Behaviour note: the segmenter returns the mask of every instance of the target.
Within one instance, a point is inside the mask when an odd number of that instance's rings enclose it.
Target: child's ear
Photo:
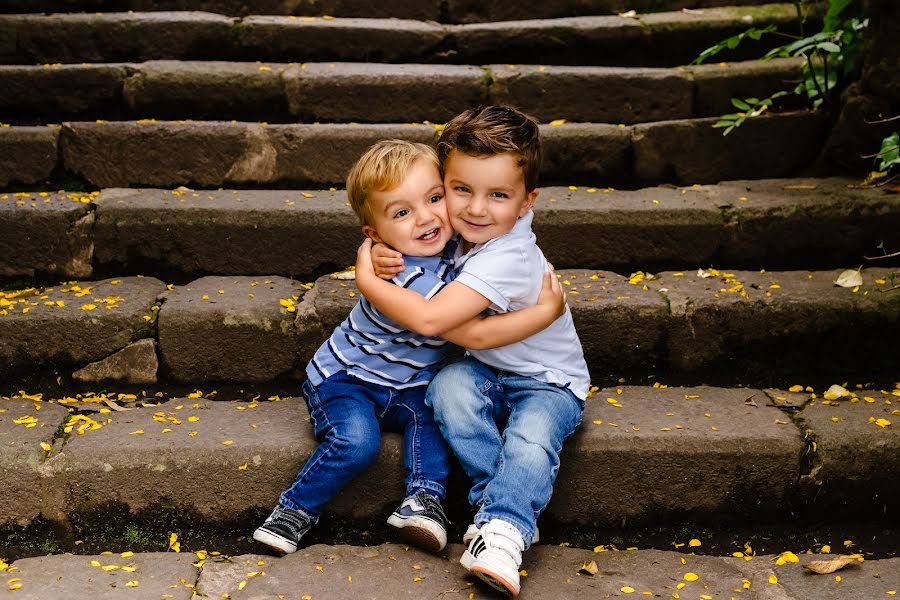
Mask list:
[[[533,207],[537,197],[539,193],[539,189],[536,188],[527,194],[526,199],[521,208],[519,214],[520,218],[525,216],[529,210]]]
[[[362,233],[367,237],[371,239],[376,243],[383,243],[382,239],[374,228],[369,225],[362,225]]]

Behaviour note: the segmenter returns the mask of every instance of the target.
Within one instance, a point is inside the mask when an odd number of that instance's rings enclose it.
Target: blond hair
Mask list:
[[[372,191],[390,191],[400,184],[413,164],[421,158],[432,162],[439,170],[440,164],[435,150],[428,145],[400,140],[392,139],[378,142],[369,148],[358,160],[349,172],[346,183],[347,193],[350,205],[362,225],[371,225],[372,218],[369,200]]]

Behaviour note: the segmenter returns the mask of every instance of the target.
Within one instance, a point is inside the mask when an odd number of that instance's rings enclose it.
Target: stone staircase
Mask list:
[[[9,500],[0,506],[0,525],[12,530],[47,522],[62,527],[69,544],[83,524],[109,508],[214,523],[248,523],[267,510],[315,447],[298,386],[307,359],[358,299],[352,282],[328,276],[352,264],[361,235],[341,189],[348,167],[369,144],[388,136],[433,143],[446,119],[476,103],[511,103],[541,120],[546,152],[535,230],[544,252],[560,271],[596,388],[588,401],[583,428],[569,443],[544,527],[596,528],[667,523],[790,519],[793,513],[892,515],[898,508],[900,385],[896,384],[900,302],[895,263],[864,259],[900,247],[900,198],[814,164],[829,129],[825,118],[797,107],[749,121],[726,138],[711,126],[735,96],[765,96],[800,76],[797,61],[753,62],[771,41],[738,48],[701,67],[687,64],[704,48],[751,25],[797,29],[794,6],[733,2],[551,2],[532,5],[454,0],[415,3],[171,1],[117,3],[118,13],[96,0],[10,1],[0,11],[0,309],[0,472]],[[332,517],[375,523],[403,496],[400,439],[387,434],[379,461],[332,504]],[[841,271],[864,264],[862,283],[848,288],[834,285]],[[830,384],[844,384],[847,397],[822,397]],[[218,586],[233,598],[250,597],[223,580]],[[783,588],[784,598],[826,597]],[[464,525],[467,510],[457,504],[451,516]],[[458,476],[453,494],[461,500],[466,484]],[[466,587],[455,571],[446,587]]]

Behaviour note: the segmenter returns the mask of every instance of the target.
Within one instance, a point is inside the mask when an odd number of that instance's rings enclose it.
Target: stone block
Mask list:
[[[427,62],[445,39],[444,28],[436,23],[402,19],[367,19],[348,18],[327,20],[318,18],[305,20],[281,16],[251,16],[241,20],[237,33],[241,52],[260,59],[273,59],[288,61],[326,61],[330,60],[374,62]]]
[[[297,309],[296,329],[300,347],[299,351],[300,361],[304,366],[313,356],[321,344],[330,337],[334,329],[344,321],[359,300],[359,296],[356,290],[355,281],[334,279],[329,276],[324,276],[316,280],[314,287],[305,294]]]
[[[743,100],[749,98],[765,99],[780,91],[793,91],[797,81],[802,79],[801,68],[804,61],[800,58],[764,60],[741,62],[721,63],[686,67],[682,69],[692,77],[695,86],[693,116],[698,117],[716,117],[737,111],[730,99],[735,98]],[[783,110],[787,106],[801,109],[802,103],[791,97],[775,100],[777,106]]]
[[[289,487],[317,445],[303,400],[295,398],[247,403],[182,398],[157,406],[110,414],[111,422],[78,436],[71,435],[64,449],[50,461],[54,485],[66,490],[65,509],[70,514],[89,512],[110,503],[123,503],[134,513],[161,506],[187,511],[213,523],[234,520],[252,509],[272,509],[282,491]],[[382,518],[405,497],[401,436],[386,434],[377,461],[330,503],[325,511],[351,518]],[[127,447],[133,452],[120,452]]]
[[[478,67],[457,65],[374,64],[360,63],[310,63],[304,66],[292,67],[285,72],[285,87],[292,114],[304,121],[419,122],[423,121],[444,122],[470,107],[485,103],[487,92],[484,71]]]
[[[806,447],[798,430],[781,411],[758,402],[756,407],[744,403],[750,397],[764,398],[764,393],[758,390],[710,388],[621,388],[622,394],[613,388],[596,391],[587,401],[582,427],[564,446],[556,492],[547,511],[556,518],[572,522],[622,526],[665,518],[710,518],[714,515],[768,514],[782,509],[798,478],[801,454]],[[716,485],[709,485],[710,474],[715,473]]]
[[[102,65],[80,64],[55,64],[38,66],[26,66],[20,65],[0,66],[0,85],[5,90],[0,99],[0,109],[6,118],[36,121],[84,117],[90,119],[114,117],[123,113],[122,88],[127,70],[125,65],[106,64]]]
[[[0,238],[0,276],[13,277],[32,277],[39,273],[69,278],[89,277],[92,271],[93,239],[92,229],[94,217],[89,204],[92,195],[86,194],[58,192],[0,193],[0,231],[5,232]]]
[[[355,249],[363,239],[358,220],[347,205],[345,192],[249,190],[210,191],[107,189],[96,200],[95,250],[98,263],[128,266],[133,262],[160,265],[185,273],[209,273],[243,275],[280,275],[301,278],[305,281],[326,270],[337,270],[355,263]]]
[[[631,123],[689,118],[692,110],[693,90],[690,79],[675,70],[665,69],[575,66],[491,65],[492,83],[490,89],[490,103],[514,105],[540,121],[563,119],[579,122],[600,123]]]
[[[68,414],[64,406],[21,400],[5,400],[0,407],[0,480],[4,481],[4,501],[0,507],[0,523],[4,526],[26,526],[43,512],[45,517],[52,518],[56,516],[42,501],[43,478],[41,474],[41,465],[49,453],[41,447],[42,443],[52,445],[57,430]]]
[[[0,292],[0,376],[22,369],[33,369],[44,365],[66,366],[83,365],[103,358],[123,348],[132,341],[153,336],[152,309],[165,285],[157,279],[138,276],[96,281],[82,281],[49,287]]]
[[[543,163],[541,173],[541,182],[545,185],[555,185],[568,184],[574,181],[607,182],[629,181],[632,176],[632,151],[631,132],[626,128],[603,124],[579,123],[560,126],[541,125],[540,129],[543,148]]]
[[[12,183],[19,183],[29,185],[41,182],[49,177],[57,164],[57,150],[59,134],[59,127],[55,125],[43,127],[10,127],[0,126],[0,187],[4,187]]]
[[[265,382],[289,373],[295,364],[297,344],[293,329],[294,313],[288,310],[304,294],[301,284],[282,277],[223,277],[209,276],[173,289],[167,293],[158,318],[158,345],[162,364],[173,379],[183,382],[226,381]]]
[[[725,137],[720,129],[713,128],[716,118],[672,121],[635,125],[632,129],[635,177],[644,182],[667,181],[685,184],[712,183],[730,179],[751,179],[796,176],[816,158],[824,138],[824,121],[818,113],[800,112],[757,117],[749,120]]]
[[[263,64],[236,62],[174,61],[151,61],[141,64],[133,74],[125,80],[123,94],[134,115],[153,115],[158,118],[244,119],[256,121],[281,120],[287,118],[287,104],[280,76],[288,66],[279,64]]]
[[[128,345],[121,350],[100,361],[93,363],[73,373],[72,378],[77,381],[84,382],[121,381],[137,385],[156,384],[158,363],[154,339],[143,339]]]

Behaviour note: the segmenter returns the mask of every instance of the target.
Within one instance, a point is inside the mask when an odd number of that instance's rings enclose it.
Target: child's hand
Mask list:
[[[394,250],[385,244],[380,242],[373,245],[371,251],[371,259],[374,266],[375,273],[380,279],[390,280],[395,275],[404,270],[404,265],[401,253]]]
[[[371,253],[372,247],[372,241],[370,238],[366,238],[358,249],[355,269],[357,282],[362,278],[375,275],[374,267],[372,261]]]
[[[550,265],[550,270],[544,273],[541,291],[537,301],[537,305],[547,307],[547,309],[553,311],[554,318],[557,318],[565,313],[566,303],[566,295],[560,284],[552,265]]]

